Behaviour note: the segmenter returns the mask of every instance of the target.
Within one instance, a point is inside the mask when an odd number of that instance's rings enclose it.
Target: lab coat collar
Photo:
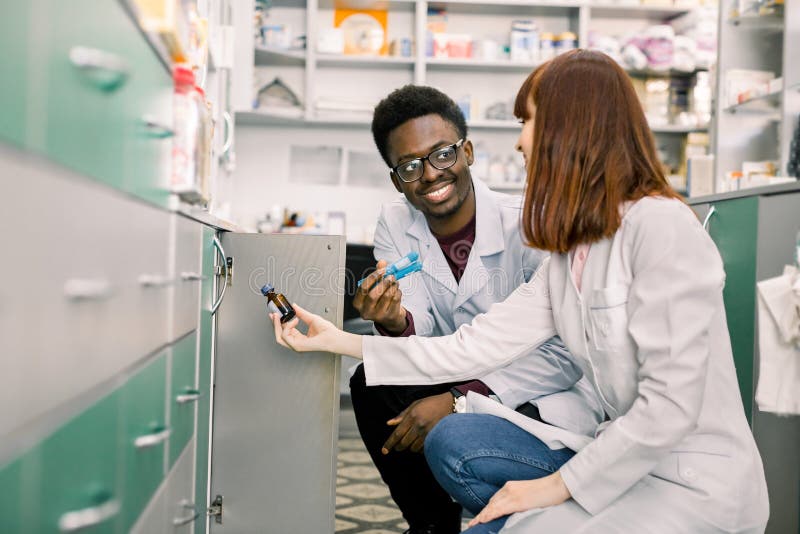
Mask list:
[[[490,189],[481,180],[473,180],[476,206],[476,236],[465,271],[458,286],[436,239],[431,232],[424,216],[419,210],[413,209],[414,218],[406,233],[420,242],[420,251],[426,251],[423,261],[423,270],[444,286],[457,295],[454,306],[459,306],[481,290],[488,281],[488,273],[481,258],[503,252],[505,248],[505,239],[500,209]]]

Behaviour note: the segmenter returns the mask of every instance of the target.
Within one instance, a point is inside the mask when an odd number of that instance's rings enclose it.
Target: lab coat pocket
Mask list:
[[[603,351],[618,351],[626,346],[628,335],[628,318],[627,313],[628,287],[619,285],[592,291],[589,303],[589,319],[593,345],[596,350]]]

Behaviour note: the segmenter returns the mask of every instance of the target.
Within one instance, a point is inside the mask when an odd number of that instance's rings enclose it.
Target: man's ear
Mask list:
[[[403,191],[400,185],[399,179],[396,176],[394,172],[390,170],[390,177],[393,184],[398,193],[402,193]]]
[[[474,159],[473,146],[470,140],[466,140],[462,146],[466,157],[466,161],[469,166],[473,165]]]

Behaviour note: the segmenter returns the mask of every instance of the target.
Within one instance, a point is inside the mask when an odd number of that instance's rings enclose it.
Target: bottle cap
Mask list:
[[[183,66],[175,66],[173,73],[173,79],[176,86],[183,85],[187,85],[194,86],[195,82],[195,78],[194,73],[190,68]]]
[[[274,287],[269,284],[265,284],[261,289],[262,295],[267,296],[267,294],[274,291]]]

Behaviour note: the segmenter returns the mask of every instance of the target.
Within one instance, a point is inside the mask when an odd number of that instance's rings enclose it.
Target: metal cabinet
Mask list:
[[[720,251],[726,271],[726,280],[723,294],[734,359],[740,390],[748,421],[752,422],[754,390],[754,370],[753,347],[755,336],[753,317],[755,306],[755,283],[756,249],[758,226],[758,197],[748,197],[709,204],[703,216],[704,225]]]
[[[114,193],[82,177],[35,156],[0,144],[0,194],[10,200],[0,213],[0,222],[7,231],[5,250],[10,252],[2,268],[4,284],[0,309],[0,359],[7,379],[0,390],[0,404],[19,408],[0,412],[0,462],[9,446],[10,435],[27,425],[53,426],[41,419],[80,393],[104,383],[169,343],[169,215],[161,210]]]
[[[723,294],[735,363],[744,405],[764,464],[770,500],[770,518],[767,527],[767,534],[800,533],[800,417],[780,417],[773,414],[759,411],[753,397],[758,380],[759,352],[756,282],[780,275],[785,265],[794,263],[795,242],[800,226],[800,191],[784,193],[755,195],[739,198],[727,198],[710,202],[696,201],[692,206],[704,224],[719,250],[725,265],[726,282]]]
[[[339,359],[327,354],[296,354],[276,344],[265,301],[258,288],[270,282],[290,299],[341,326],[345,244],[343,237],[240,234],[222,234],[221,243],[233,269],[224,297],[215,315],[214,383],[210,497],[222,496],[222,517],[210,517],[210,533],[263,533],[267,524],[272,533],[334,532],[335,455],[338,423],[339,384]]]
[[[152,50],[129,13],[119,1],[73,0],[69,2],[53,0],[9,2],[0,21],[0,45],[9,52],[3,59],[3,79],[0,83],[0,138],[36,152],[103,183],[137,196],[159,206],[167,206],[170,167],[172,124],[172,78]]]

